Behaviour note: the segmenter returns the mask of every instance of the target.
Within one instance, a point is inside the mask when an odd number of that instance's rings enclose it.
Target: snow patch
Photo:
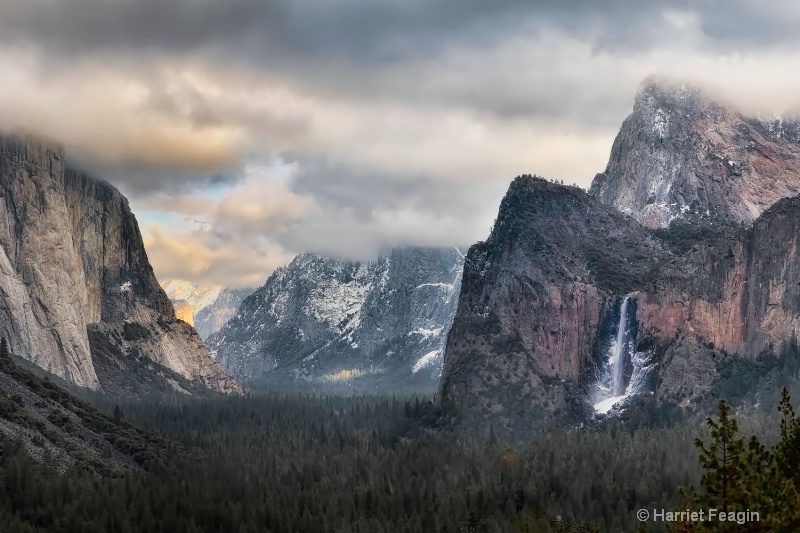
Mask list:
[[[606,414],[617,404],[627,398],[627,395],[617,396],[608,398],[599,402],[594,405],[595,412],[599,414]]]
[[[661,108],[657,108],[655,112],[653,130],[659,137],[661,139],[665,138],[667,134],[669,126],[669,115]]]
[[[442,326],[435,328],[418,328],[409,332],[408,335],[418,335],[424,338],[427,338],[439,336],[442,332],[443,328]]]
[[[453,290],[453,287],[454,288],[452,284],[444,283],[425,283],[420,285],[419,285],[415,288],[418,289],[424,287],[432,287],[443,288],[449,290]]]
[[[441,350],[434,350],[424,355],[418,359],[415,363],[412,368],[412,373],[416,373],[425,368],[433,365],[441,354]]]

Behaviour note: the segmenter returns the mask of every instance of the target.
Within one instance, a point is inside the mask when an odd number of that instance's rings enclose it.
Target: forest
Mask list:
[[[632,406],[626,416],[585,427],[565,428],[531,438],[524,446],[508,447],[490,425],[483,434],[461,435],[437,427],[437,409],[426,396],[315,395],[254,391],[242,397],[163,397],[123,401],[94,399],[95,407],[5,363],[5,372],[14,372],[59,402],[83,413],[113,443],[124,443],[136,463],[132,468],[100,470],[79,462],[63,471],[47,460],[37,462],[17,439],[3,436],[0,448],[0,530],[15,532],[53,531],[288,532],[507,532],[594,531],[601,532],[718,531],[796,531],[800,522],[800,423],[785,389],[773,414],[736,410],[720,399],[717,413],[706,420],[696,416],[654,425],[646,405]],[[758,509],[760,521],[751,523],[638,521],[638,509],[712,509],[734,512]]]

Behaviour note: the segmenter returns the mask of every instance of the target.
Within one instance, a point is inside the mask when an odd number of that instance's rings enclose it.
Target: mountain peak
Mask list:
[[[304,383],[315,388],[336,384],[372,388],[379,383],[392,388],[410,386],[430,388],[438,377],[441,366],[444,344],[457,305],[464,255],[456,248],[441,248],[407,246],[388,250],[372,261],[355,261],[307,253],[299,254],[287,266],[276,270],[263,285],[245,300],[233,318],[208,341],[218,358],[232,374],[246,381],[278,383]]]
[[[698,87],[682,82],[652,76],[641,83],[630,115],[626,118],[614,143],[606,170],[595,178],[589,192],[601,201],[633,217],[642,224],[652,228],[669,226],[673,220],[702,218],[736,224],[749,224],[779,199],[800,194],[800,130],[795,123],[769,122],[744,115],[735,109],[718,102]]]
[[[638,105],[656,103],[670,103],[677,104],[694,103],[700,101],[709,101],[709,99],[704,91],[698,86],[686,80],[681,80],[654,75],[650,75],[639,84],[634,104],[634,110]]]

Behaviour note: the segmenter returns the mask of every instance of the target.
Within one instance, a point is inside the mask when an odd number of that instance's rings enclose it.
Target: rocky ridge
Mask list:
[[[437,397],[447,411],[470,417],[498,417],[509,423],[518,417],[527,421],[553,415],[582,416],[585,405],[585,389],[597,370],[597,349],[602,330],[614,306],[617,295],[645,288],[660,264],[672,255],[666,246],[639,224],[612,208],[599,203],[577,187],[559,186],[534,176],[516,177],[503,201],[489,239],[470,248],[465,263],[461,294],[453,325],[447,340],[444,365]]]
[[[719,102],[698,88],[651,77],[643,82],[636,97],[632,112],[625,120],[614,142],[606,170],[595,177],[589,193],[650,228],[667,227],[674,220],[697,218],[748,225],[779,199],[800,194],[800,119],[748,117],[735,109]]]

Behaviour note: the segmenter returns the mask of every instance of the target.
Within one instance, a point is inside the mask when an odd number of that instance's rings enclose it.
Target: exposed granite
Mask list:
[[[659,264],[671,255],[651,233],[628,217],[588,196],[579,188],[559,186],[537,177],[523,176],[515,179],[501,204],[499,216],[488,240],[475,245],[468,251],[458,308],[448,339],[438,398],[444,408],[471,417],[495,414],[507,424],[512,418],[578,414],[584,408],[583,385],[592,377],[596,347],[602,323],[614,306],[616,295],[646,288]]]
[[[777,354],[789,338],[800,336],[800,197],[780,199],[748,228],[733,229],[707,240],[698,240],[686,253],[677,254],[653,232],[577,189],[560,186],[536,178],[522,177],[513,181],[489,239],[472,247],[468,253],[458,309],[448,340],[438,398],[447,413],[466,419],[498,419],[508,427],[563,417],[578,419],[588,413],[590,388],[597,377],[598,361],[609,335],[609,322],[617,324],[616,305],[627,294],[635,304],[635,342],[637,353],[656,369],[651,385],[657,400],[689,405],[706,396],[718,382],[717,361],[756,358],[767,349]]]
[[[100,324],[117,329],[127,323],[150,325],[162,320],[172,321],[176,318],[173,306],[157,282],[146,255],[138,225],[125,198],[110,184],[65,167],[63,148],[31,137],[0,136],[0,334],[9,340],[12,350],[50,372],[75,384],[96,389],[101,386],[92,363],[92,348],[87,332],[87,326]],[[165,334],[161,351],[141,350],[142,356],[163,360],[165,365],[188,378],[210,383],[225,382],[229,379],[218,365],[214,366],[206,350],[192,341],[196,335],[190,327]]]
[[[766,119],[746,116],[731,107],[715,101],[697,88],[648,77],[641,86],[630,116],[626,118],[614,143],[606,170],[595,177],[589,193],[651,228],[668,226],[672,220],[694,216],[716,221],[726,221],[748,225],[779,199],[800,194],[800,120],[785,118]]]

